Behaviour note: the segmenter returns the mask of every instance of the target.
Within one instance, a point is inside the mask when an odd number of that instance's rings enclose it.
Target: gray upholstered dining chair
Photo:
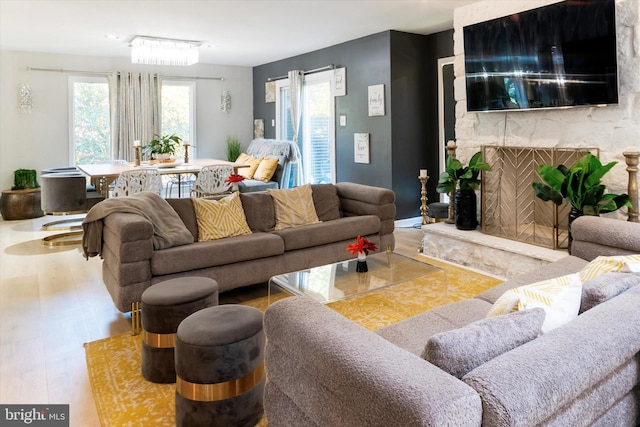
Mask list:
[[[157,169],[149,168],[140,168],[138,169],[123,171],[116,180],[112,193],[112,197],[124,197],[146,191],[153,192],[161,196],[162,188],[162,182],[161,177]]]

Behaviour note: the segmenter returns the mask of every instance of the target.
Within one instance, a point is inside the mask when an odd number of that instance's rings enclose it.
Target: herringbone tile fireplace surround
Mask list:
[[[482,214],[482,231],[487,234],[553,249],[567,248],[568,239],[567,222],[570,208],[566,203],[558,207],[551,202],[545,202],[535,196],[532,186],[533,181],[543,181],[537,171],[540,164],[548,164],[556,166],[562,164],[569,167],[589,151],[598,156],[598,149],[582,148],[577,149],[492,146],[487,145],[482,148],[484,161],[491,165],[491,170],[482,174],[481,198]]]

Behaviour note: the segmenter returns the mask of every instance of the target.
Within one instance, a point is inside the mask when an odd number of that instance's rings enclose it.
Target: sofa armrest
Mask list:
[[[267,337],[266,368],[269,379],[265,400],[265,415],[272,425],[293,425],[303,419],[314,425],[358,425],[377,426],[400,425],[447,425],[452,419],[465,420],[461,425],[480,425],[482,413],[479,396],[465,384],[431,364],[383,339],[374,333],[363,328],[323,305],[305,297],[289,297],[270,306],[265,312],[265,332]]]
[[[640,253],[640,223],[636,223],[603,217],[591,216],[582,216],[573,221],[571,228],[572,236],[573,240],[571,248],[571,254],[590,261],[600,255],[610,256],[613,255],[624,255]]]
[[[381,221],[380,235],[393,233],[396,212],[395,199],[395,193],[389,189],[348,182],[335,183],[340,202],[340,209],[344,216],[375,215],[379,217]]]
[[[622,294],[583,313],[575,320],[517,348],[501,355],[478,367],[466,375],[462,380],[477,390],[482,397],[484,410],[483,425],[591,425],[611,406],[637,386],[639,381],[640,361],[639,357],[640,345],[640,286],[636,286]]]

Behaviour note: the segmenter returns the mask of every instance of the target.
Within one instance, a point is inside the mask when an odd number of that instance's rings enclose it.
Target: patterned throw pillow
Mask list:
[[[634,254],[636,255],[616,256],[599,256],[587,264],[580,272],[580,276],[582,283],[595,279],[598,276],[605,273],[614,272],[640,272],[640,254]]]
[[[238,192],[235,192],[219,200],[211,200],[196,198],[192,198],[195,211],[198,228],[198,242],[206,241],[248,234],[251,234]]]
[[[279,230],[287,228],[310,224],[320,223],[313,202],[311,184],[305,185],[289,189],[267,189],[267,193],[271,195],[273,199],[276,221],[275,230]]]
[[[498,316],[478,321],[457,329],[436,334],[430,338],[426,345],[421,357],[443,370],[460,379],[470,371],[494,358],[538,337],[545,317],[545,311],[539,307],[502,316]]]
[[[577,318],[581,302],[582,290],[582,284],[579,273],[575,273],[556,278],[550,279],[508,290],[495,302],[487,316],[491,317],[537,307],[543,308],[547,314],[542,328],[542,332],[546,333],[568,322]]]

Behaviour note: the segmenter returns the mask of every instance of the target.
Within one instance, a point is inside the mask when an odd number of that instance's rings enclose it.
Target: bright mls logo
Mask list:
[[[0,426],[22,426],[29,425],[41,427],[69,427],[69,405],[62,404],[60,405],[0,405]]]

